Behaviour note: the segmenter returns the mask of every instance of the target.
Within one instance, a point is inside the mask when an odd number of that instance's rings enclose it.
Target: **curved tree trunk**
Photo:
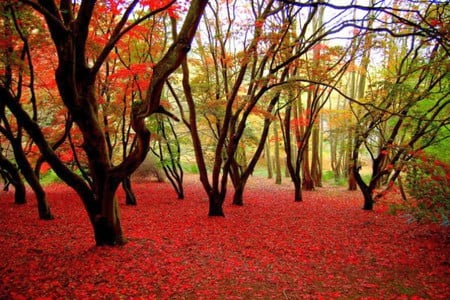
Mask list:
[[[14,187],[14,192],[15,204],[26,204],[26,189],[22,179],[16,166],[12,163],[0,152],[0,167],[5,173],[5,180],[8,180],[8,182],[5,182],[5,186],[4,189],[8,189],[8,184],[12,184]]]
[[[353,175],[354,173],[354,178],[363,195],[364,201],[363,206],[363,210],[373,210],[374,200],[373,196],[373,192],[376,186],[375,182],[371,180],[370,184],[366,184],[359,173],[358,168],[359,167],[353,167],[352,170]]]
[[[36,196],[38,207],[38,215],[41,220],[50,220],[55,219],[51,213],[49,205],[46,196],[46,194],[38,178],[32,168],[23,151],[21,143],[21,139],[12,141],[12,143],[15,157],[18,164],[21,172],[31,187]]]
[[[137,203],[136,198],[132,189],[132,186],[130,176],[127,176],[122,182],[122,187],[125,193],[126,197],[126,205],[137,205]]]

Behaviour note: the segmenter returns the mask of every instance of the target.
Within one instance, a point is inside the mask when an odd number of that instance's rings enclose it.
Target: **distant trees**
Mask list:
[[[357,121],[352,157],[352,170],[358,185],[364,196],[364,209],[372,210],[374,201],[374,190],[382,183],[388,183],[392,185],[402,171],[404,164],[415,156],[417,152],[421,151],[434,144],[450,137],[447,128],[449,124],[450,101],[448,55],[449,40],[438,36],[432,36],[417,34],[418,28],[411,28],[403,22],[394,22],[389,29],[402,31],[402,36],[393,38],[388,35],[378,42],[386,53],[384,64],[387,68],[379,68],[382,76],[373,78],[362,102],[357,106],[353,106],[353,111]],[[368,182],[364,181],[360,173],[359,164],[359,157],[363,147],[371,158],[371,176]],[[424,31],[429,29],[427,20],[436,16],[436,10],[440,11],[441,7],[430,4],[423,7],[425,14],[410,20],[419,22],[416,26],[424,26]],[[442,136],[442,130],[447,131]],[[400,14],[395,18],[401,18]]]

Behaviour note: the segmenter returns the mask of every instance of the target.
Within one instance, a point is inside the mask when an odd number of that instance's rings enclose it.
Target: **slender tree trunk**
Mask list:
[[[275,142],[274,153],[274,159],[273,159],[275,166],[275,176],[276,176],[275,180],[275,184],[281,184],[282,182],[282,175],[280,163],[279,142],[279,136],[277,122],[275,121],[273,126],[273,130]]]
[[[243,204],[243,192],[246,182],[246,178],[242,178],[242,173],[237,162],[234,159],[230,167],[230,178],[232,182],[234,189],[233,201],[231,202],[235,205],[242,206]]]
[[[320,127],[316,126],[313,128],[312,135],[312,147],[311,168],[311,175],[313,182],[315,186],[321,186],[321,171],[320,152],[319,154],[320,148],[320,135],[319,128]]]
[[[122,182],[122,187],[125,193],[126,197],[126,205],[137,205],[137,203],[136,198],[132,189],[132,186],[130,176],[127,176]]]
[[[294,186],[294,201],[296,202],[300,202],[303,200],[302,197],[302,187],[301,178],[300,176],[296,176],[292,179]]]
[[[353,191],[357,190],[357,182],[355,178],[355,170],[359,170],[359,166],[354,164],[358,164],[358,162],[351,159],[353,146],[354,134],[354,130],[350,128],[348,130],[348,135],[349,135],[347,143],[347,147],[346,151],[347,155],[346,162],[347,160],[347,165],[348,185],[348,189],[349,191]]]
[[[272,161],[270,147],[270,143],[271,142],[267,141],[265,147],[265,156],[267,171],[268,174],[267,175],[268,179],[272,179],[273,178],[273,174]]]
[[[26,204],[26,189],[17,167],[12,163],[0,152],[0,169],[4,170],[6,179],[14,186],[14,192],[15,204]],[[6,189],[8,183],[5,182]]]
[[[41,220],[50,220],[54,219],[53,215],[51,214],[49,205],[46,198],[46,194],[42,186],[39,181],[23,151],[22,147],[21,138],[18,138],[11,141],[13,148],[15,158],[19,166],[21,172],[31,187],[36,197],[38,209],[38,215]]]

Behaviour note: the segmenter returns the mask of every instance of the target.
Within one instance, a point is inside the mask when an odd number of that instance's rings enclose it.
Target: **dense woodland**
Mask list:
[[[53,176],[73,189],[81,200],[89,218],[97,245],[121,245],[127,240],[122,231],[117,191],[124,188],[127,204],[140,204],[133,192],[133,173],[149,164],[154,172],[164,172],[180,199],[184,197],[183,174],[188,171],[196,173],[208,199],[209,207],[204,210],[210,216],[224,216],[223,203],[231,192],[233,205],[245,205],[245,188],[250,177],[261,171],[278,182],[292,181],[292,201],[302,202],[302,191],[320,190],[326,176],[362,193],[364,210],[372,210],[378,199],[393,191],[401,191],[405,204],[416,211],[418,218],[448,223],[450,204],[448,197],[449,163],[448,147],[450,111],[450,4],[446,1],[388,1],[194,0],[190,1],[122,0],[95,1],[81,0],[8,0],[0,2],[0,172],[7,189],[12,187],[16,203],[27,202],[26,185],[30,186],[36,198],[40,219],[53,219],[43,179]]]

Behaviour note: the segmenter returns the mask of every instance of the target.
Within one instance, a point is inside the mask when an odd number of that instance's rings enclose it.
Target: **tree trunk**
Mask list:
[[[353,167],[350,165],[348,169],[348,190],[351,191],[356,191],[357,189],[357,182],[356,182],[353,170]]]
[[[302,165],[303,177],[302,184],[302,188],[308,191],[310,191],[314,190],[314,182],[311,173],[309,165],[309,151],[308,146],[305,146],[305,149],[303,153]]]
[[[363,194],[364,199],[363,210],[373,210],[373,206],[374,202],[372,194],[373,193],[373,189],[367,188],[362,188],[360,187]]]
[[[223,210],[224,195],[221,195],[219,192],[215,191],[211,191],[208,196],[209,196],[209,211],[208,216],[219,216],[223,217],[225,216]]]
[[[243,180],[240,180],[234,187],[233,203],[234,205],[243,206],[243,195],[245,188],[247,180],[247,179]]]
[[[8,184],[12,184],[14,187],[14,192],[15,204],[26,204],[26,189],[22,179],[16,166],[12,163],[0,152],[0,167],[5,173],[4,179],[9,182],[5,182],[4,190],[8,188]]]
[[[125,193],[126,197],[126,205],[137,205],[137,203],[136,198],[132,189],[132,186],[130,176],[127,176],[122,182],[122,187]]]
[[[355,178],[355,170],[359,170],[359,166],[353,166],[359,162],[352,160],[352,150],[354,146],[353,143],[354,135],[354,131],[351,127],[348,130],[348,135],[347,150],[346,148],[347,154],[346,160],[347,162],[347,167],[348,185],[348,189],[349,191],[353,191],[357,190],[357,182]]]
[[[276,176],[275,180],[275,184],[281,184],[282,182],[282,175],[280,163],[279,144],[279,136],[277,122],[275,121],[273,125],[273,130],[275,142],[274,155],[274,159],[273,159],[275,166],[275,172]]]
[[[120,219],[120,214],[118,202],[116,195],[116,191],[118,187],[119,183],[111,182],[113,180],[106,180],[102,187],[97,185],[99,192],[99,199],[102,200],[97,203],[95,211],[91,211],[92,215],[96,210],[100,212],[94,216],[93,223],[96,245],[99,246],[105,246],[122,245],[126,243],[126,240],[123,234]]]
[[[321,178],[322,176],[321,155],[320,157],[321,147],[320,129],[319,125],[314,125],[314,127],[312,131],[312,144],[311,167],[311,175],[313,182],[314,185],[320,187],[322,186],[322,182]]]
[[[46,198],[46,194],[44,190],[25,155],[23,151],[21,143],[21,139],[12,141],[15,158],[23,175],[35,194],[38,206],[38,215],[41,220],[50,220],[55,219],[51,213],[49,205]]]
[[[374,199],[373,198],[373,193],[375,186],[376,185],[374,181],[372,181],[367,185],[364,181],[359,173],[359,170],[357,166],[353,166],[352,171],[353,175],[354,173],[354,178],[358,186],[363,194],[364,202],[363,206],[363,210],[373,210]],[[357,158],[356,155],[355,158]]]
[[[302,187],[301,180],[300,176],[296,176],[293,178],[294,190],[294,201],[297,202],[301,202],[302,200]]]
[[[266,142],[265,149],[265,156],[267,171],[268,172],[267,177],[268,179],[272,179],[273,177],[273,172],[271,155],[270,146],[270,142]]]

